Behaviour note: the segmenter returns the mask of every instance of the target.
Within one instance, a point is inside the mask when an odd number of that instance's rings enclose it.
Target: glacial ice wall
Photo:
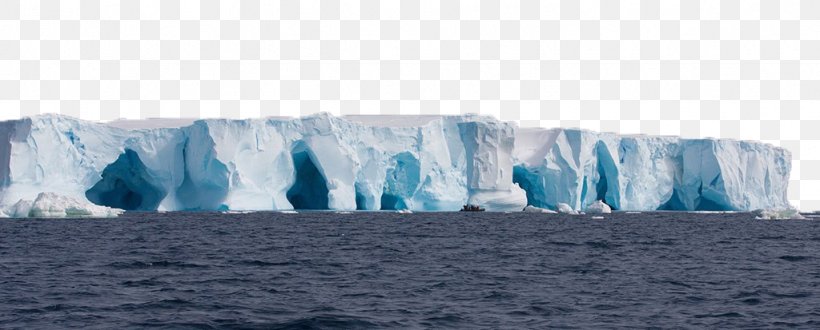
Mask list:
[[[787,192],[792,157],[787,150],[756,142],[709,139],[686,139],[675,137],[625,136],[574,129],[536,129],[518,129],[517,135],[515,176],[514,181],[527,191],[529,203],[537,207],[554,208],[560,203],[566,203],[577,209],[584,209],[599,199],[617,210],[691,210],[736,211],[789,207]]]
[[[215,119],[164,123],[154,121],[101,124],[55,115],[45,115],[0,123],[0,206],[12,205],[21,199],[34,199],[40,192],[53,192],[105,206],[133,210],[277,210],[298,209],[443,211],[460,209],[466,203],[478,204],[494,211],[520,211],[527,205],[554,209],[561,202],[580,210],[601,199],[617,210],[748,210],[789,206],[786,196],[791,156],[783,149],[760,143],[742,141],[618,135],[570,129],[525,129],[484,116],[340,117],[320,114],[301,118],[275,118],[244,120]]]

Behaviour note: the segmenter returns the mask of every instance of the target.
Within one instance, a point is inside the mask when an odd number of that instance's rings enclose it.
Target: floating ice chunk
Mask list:
[[[553,214],[558,212],[551,210],[543,208],[535,207],[531,205],[527,205],[523,210],[523,212],[528,213],[548,213]]]
[[[28,217],[32,207],[33,201],[29,200],[25,200],[21,199],[5,211],[10,217],[15,218],[24,218]]]
[[[101,206],[93,204],[87,201],[83,201],[53,193],[45,192],[38,195],[32,205],[29,217],[40,217],[44,218],[61,217],[116,217],[125,212],[124,210]]]
[[[608,205],[602,201],[598,200],[587,207],[586,212],[589,213],[604,214],[608,213],[612,213],[612,211],[609,205]]]
[[[593,216],[590,218],[598,220],[605,219],[605,217],[601,216]]]
[[[414,213],[410,210],[404,209],[402,210],[397,210],[396,213],[405,214],[409,214]]]
[[[736,211],[689,211],[685,213],[704,214],[728,214],[739,213]]]
[[[228,211],[223,211],[219,213],[228,214],[249,214],[254,213],[254,211],[236,210],[226,210]]]
[[[94,217],[98,218],[111,217],[116,217],[123,213],[124,210],[95,205],[87,201],[82,201],[71,197],[63,196],[55,193],[45,192],[39,194],[34,201],[21,200],[16,203],[8,210],[11,216],[22,218],[28,217],[33,218],[54,218],[77,217]]]
[[[755,211],[756,219],[775,220],[804,220],[807,218],[800,214],[798,210],[794,209],[772,209],[768,210],[759,210]]]
[[[579,212],[575,210],[570,206],[568,204],[562,203],[558,203],[557,205],[557,209],[558,213],[568,214],[577,215],[579,214]]]

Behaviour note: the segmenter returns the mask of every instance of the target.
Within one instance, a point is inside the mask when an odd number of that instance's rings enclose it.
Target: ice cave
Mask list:
[[[403,199],[402,199],[397,196],[384,192],[381,197],[381,210],[398,210],[407,209],[407,206]]]
[[[295,171],[295,181],[292,187],[288,191],[286,195],[288,200],[292,205],[294,209],[317,210],[323,210],[328,209],[328,197],[329,191],[326,180],[314,162],[311,152],[302,141],[294,147],[292,154],[292,158]]]
[[[136,152],[127,149],[116,161],[105,168],[102,173],[102,179],[85,193],[88,200],[98,205],[128,210],[149,211],[155,211],[168,192],[162,190],[160,183],[155,182]]]
[[[540,176],[532,172],[523,166],[514,166],[513,171],[513,183],[517,184],[525,191],[528,205],[534,206],[540,208],[554,209],[557,205],[551,205],[547,204],[544,195],[543,186],[539,181]]]

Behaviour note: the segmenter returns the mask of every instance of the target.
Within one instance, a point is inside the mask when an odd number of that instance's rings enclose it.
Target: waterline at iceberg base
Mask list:
[[[335,116],[319,114],[300,118],[117,121],[109,123],[90,122],[60,115],[43,115],[0,123],[0,207],[8,207],[21,200],[34,200],[41,192],[51,192],[104,206],[128,210],[152,211],[201,210],[282,210],[299,209],[457,211],[465,204],[480,205],[490,211],[522,211],[527,205],[554,210],[561,202],[582,211],[600,199],[614,210],[741,211],[788,208],[787,189],[791,162],[788,150],[757,142],[644,136],[626,136],[575,129],[518,128],[514,124],[483,116]]]

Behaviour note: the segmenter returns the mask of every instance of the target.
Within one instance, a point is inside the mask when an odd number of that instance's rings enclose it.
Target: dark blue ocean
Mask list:
[[[0,328],[42,329],[51,328],[270,328],[293,329],[349,328],[640,328],[648,327],[721,328],[820,328],[820,221],[760,221],[747,214],[619,213],[602,220],[584,216],[482,213],[337,213],[293,214],[129,213],[119,219],[0,220]]]

